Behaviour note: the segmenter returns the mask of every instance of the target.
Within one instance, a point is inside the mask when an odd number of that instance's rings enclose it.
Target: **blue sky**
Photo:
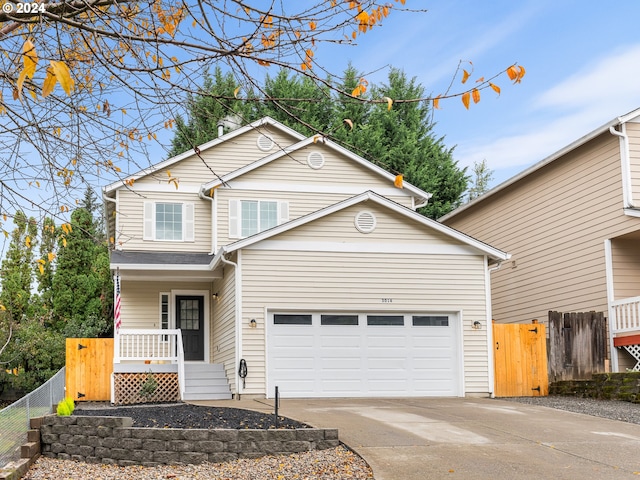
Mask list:
[[[462,167],[485,159],[494,173],[493,187],[612,119],[640,107],[640,38],[638,27],[640,4],[637,0],[622,0],[617,2],[557,0],[494,1],[460,0],[438,1],[407,0],[407,7],[428,8],[427,14],[409,15],[396,12],[387,19],[382,29],[364,36],[360,45],[352,50],[345,49],[340,53],[362,71],[372,71],[387,64],[403,69],[410,76],[415,76],[428,92],[439,93],[446,89],[460,60],[471,60],[476,71],[472,78],[491,75],[515,62],[525,66],[527,73],[521,85],[512,85],[505,76],[497,81],[502,90],[500,97],[486,90],[480,103],[466,111],[459,99],[443,101],[435,114],[436,134],[445,136],[445,145],[456,146],[454,156]],[[386,74],[382,72],[372,78],[383,82]],[[345,62],[332,70],[344,68]]]

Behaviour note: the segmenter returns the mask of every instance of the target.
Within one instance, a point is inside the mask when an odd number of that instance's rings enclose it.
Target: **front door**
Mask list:
[[[181,330],[184,349],[184,359],[188,361],[204,361],[204,296],[178,295],[176,298],[176,327]]]

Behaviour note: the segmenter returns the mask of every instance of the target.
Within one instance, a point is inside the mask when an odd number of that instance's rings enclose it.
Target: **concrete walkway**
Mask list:
[[[361,455],[371,465],[376,480],[418,480],[452,478],[469,479],[568,479],[605,479],[640,478],[640,425],[604,419],[547,408],[492,399],[455,398],[451,399],[337,399],[281,400],[280,414],[317,427],[338,428],[341,441]],[[251,409],[273,414],[272,401],[244,399],[240,401],[192,402],[201,404]]]

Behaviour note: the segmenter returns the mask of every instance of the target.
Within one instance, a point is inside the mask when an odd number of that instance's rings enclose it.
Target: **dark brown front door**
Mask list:
[[[180,295],[176,297],[176,326],[181,330],[184,349],[185,360],[190,361],[200,361],[204,360],[204,296],[194,296]]]

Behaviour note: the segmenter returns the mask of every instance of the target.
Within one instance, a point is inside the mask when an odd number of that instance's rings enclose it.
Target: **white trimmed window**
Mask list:
[[[144,225],[143,240],[190,242],[194,242],[194,204],[182,202],[156,202],[148,201],[144,203]]]
[[[286,202],[271,200],[229,200],[229,238],[245,238],[274,227],[283,223],[289,220],[288,203]]]

